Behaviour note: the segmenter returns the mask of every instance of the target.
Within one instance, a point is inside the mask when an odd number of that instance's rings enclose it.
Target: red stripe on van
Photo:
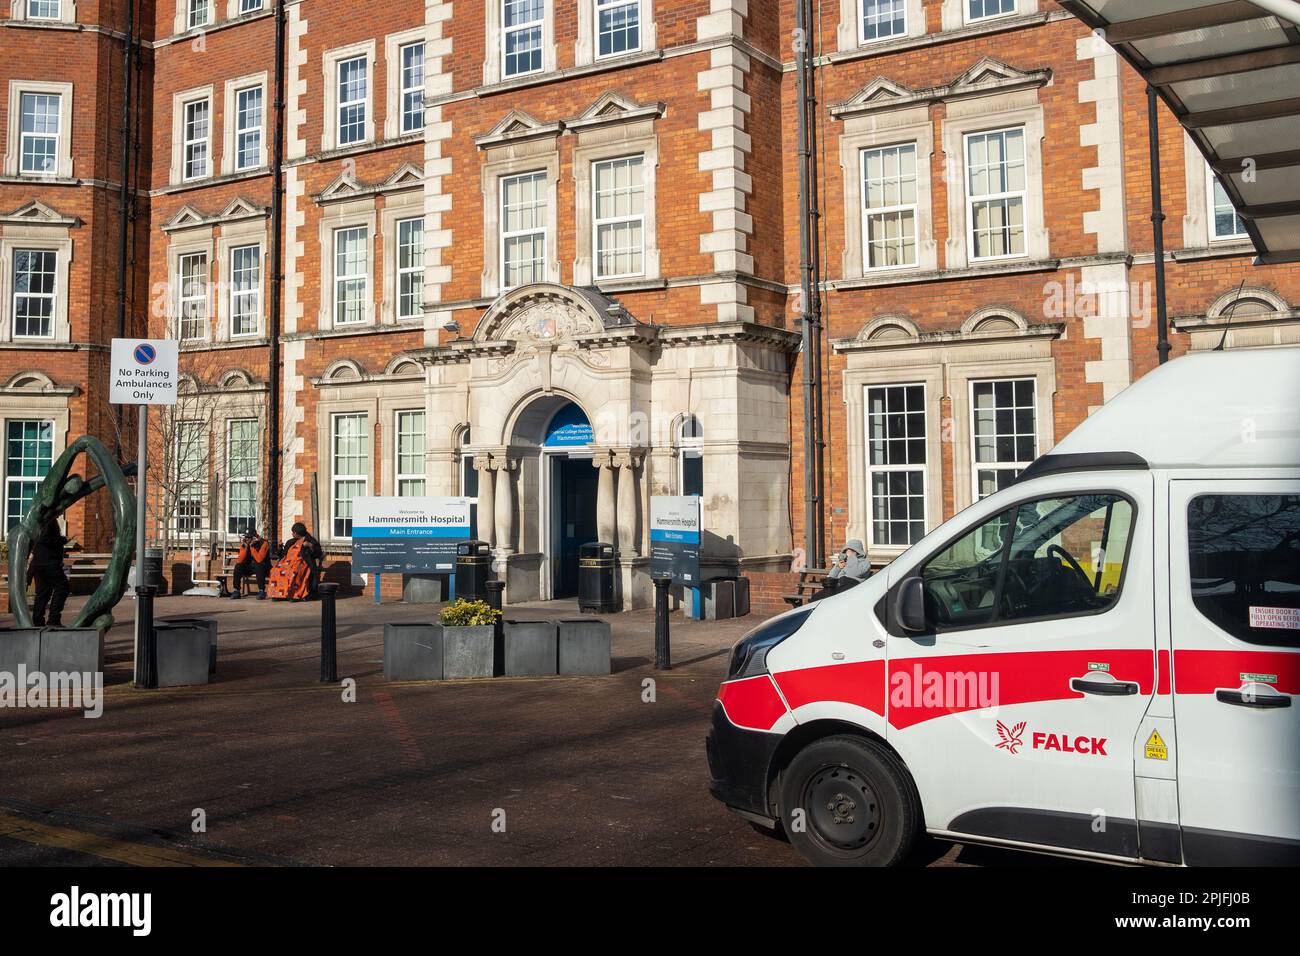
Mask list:
[[[1219,650],[1175,650],[1175,693],[1180,694],[1212,694],[1217,689],[1237,689],[1243,682],[1241,673],[1257,674],[1277,677],[1277,682],[1267,682],[1280,692],[1290,694],[1300,693],[1300,652]]]
[[[773,675],[792,711],[805,704],[827,701],[842,702],[858,706],[884,716],[884,660],[861,661],[793,670]]]
[[[1169,695],[1171,691],[1171,663],[1170,652],[1166,649],[1160,649],[1157,654],[1157,685],[1156,694],[1161,695]]]
[[[725,682],[719,687],[718,698],[731,722],[738,727],[757,730],[768,731],[787,710],[770,677],[765,675]]]
[[[1084,693],[1070,689],[1070,679],[1089,675],[1089,664],[1108,664],[1108,673],[1118,681],[1137,682],[1142,695],[1151,695],[1155,676],[1155,656],[1152,650],[1110,649],[1102,650],[1019,652],[902,659],[890,662],[889,724],[900,729],[943,716],[989,707],[1084,698]]]

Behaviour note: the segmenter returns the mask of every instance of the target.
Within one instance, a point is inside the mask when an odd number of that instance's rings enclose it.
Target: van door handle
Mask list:
[[[1232,690],[1218,689],[1215,694],[1217,702],[1241,706],[1260,708],[1283,708],[1291,706],[1292,700],[1290,696],[1278,693],[1263,694],[1255,693],[1248,694],[1241,690]]]
[[[1134,682],[1092,680],[1085,678],[1073,678],[1070,682],[1070,688],[1075,691],[1087,694],[1093,694],[1105,696],[1123,696],[1136,695],[1139,690],[1138,684]]]

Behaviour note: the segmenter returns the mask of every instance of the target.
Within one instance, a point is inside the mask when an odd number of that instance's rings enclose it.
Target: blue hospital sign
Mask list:
[[[471,538],[471,499],[462,497],[360,497],[353,500],[352,561],[354,573],[452,573],[455,569],[457,544]]]
[[[651,496],[650,516],[651,577],[671,577],[675,585],[698,586],[700,576],[701,500],[699,496]]]
[[[549,424],[544,442],[545,447],[579,447],[589,445],[593,439],[593,429],[585,413],[575,404],[570,403],[558,409]]]

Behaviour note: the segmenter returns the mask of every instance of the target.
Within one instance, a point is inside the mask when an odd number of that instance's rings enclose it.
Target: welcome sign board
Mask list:
[[[455,571],[457,544],[471,538],[471,499],[463,497],[360,497],[353,500],[352,559],[354,573],[451,573]]]
[[[689,586],[698,585],[700,576],[701,500],[699,496],[651,496],[650,516],[651,577],[671,577],[674,584]]]

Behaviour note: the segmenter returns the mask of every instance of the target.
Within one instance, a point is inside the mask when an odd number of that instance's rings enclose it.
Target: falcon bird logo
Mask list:
[[[995,745],[999,749],[1004,749],[1013,755],[1017,754],[1019,749],[1023,744],[1022,736],[1028,722],[1022,721],[1009,728],[998,719],[996,728],[1000,741]]]

